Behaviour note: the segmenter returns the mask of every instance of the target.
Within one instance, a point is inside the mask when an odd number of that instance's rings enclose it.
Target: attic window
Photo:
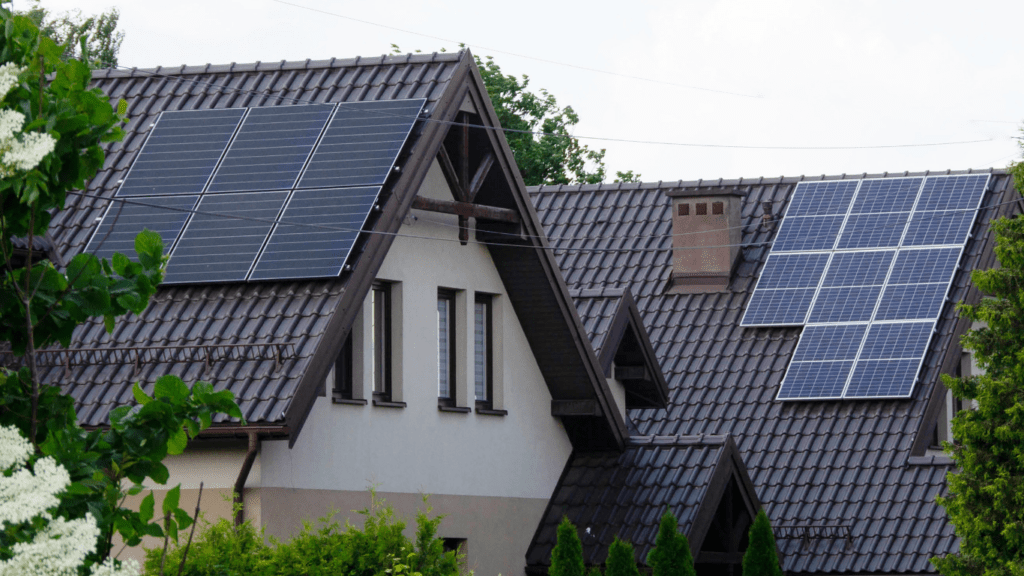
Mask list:
[[[696,215],[707,215],[707,204],[705,203],[697,203],[696,206]]]

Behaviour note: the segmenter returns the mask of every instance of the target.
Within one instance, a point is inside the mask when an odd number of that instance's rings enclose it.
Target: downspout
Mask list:
[[[244,505],[243,490],[256,457],[258,446],[258,433],[251,430],[248,434],[248,449],[240,471],[234,485],[234,503],[237,511],[235,515],[235,525],[240,526],[244,520]]]

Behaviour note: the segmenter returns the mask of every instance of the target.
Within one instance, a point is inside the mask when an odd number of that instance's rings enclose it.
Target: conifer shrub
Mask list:
[[[606,562],[605,576],[639,576],[639,571],[635,559],[633,546],[629,542],[621,540],[617,535],[610,546]]]
[[[776,546],[769,519],[762,509],[756,516],[749,532],[748,546],[742,560],[742,576],[783,576],[776,551]]]
[[[551,564],[549,571],[549,576],[584,576],[585,569],[581,542],[576,527],[567,517],[563,518],[557,529],[556,544],[552,551]]]
[[[678,530],[678,520],[667,508],[661,519],[655,542],[655,547],[648,553],[647,564],[653,569],[653,576],[696,576],[689,544],[687,537]]]

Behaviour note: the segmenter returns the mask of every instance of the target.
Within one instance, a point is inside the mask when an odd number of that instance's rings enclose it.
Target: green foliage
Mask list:
[[[653,576],[695,576],[695,570],[688,540],[678,529],[678,520],[670,510],[667,508],[660,521],[659,530],[655,542],[655,546],[648,554],[647,563],[653,570]]]
[[[639,571],[635,559],[633,546],[628,542],[621,540],[617,535],[610,546],[605,566],[605,576],[639,576]]]
[[[616,183],[622,182],[623,183],[637,183],[641,182],[641,174],[635,173],[631,170],[629,171],[616,171],[616,177],[614,181]]]
[[[442,517],[429,517],[429,510],[418,512],[416,543],[404,537],[405,522],[396,518],[393,508],[371,493],[371,506],[358,512],[364,516],[364,527],[359,529],[347,523],[343,526],[332,519],[333,513],[319,519],[316,523],[305,521],[302,531],[287,543],[271,538],[271,545],[264,544],[262,532],[257,532],[248,521],[237,528],[225,519],[206,526],[190,546],[182,576],[332,576],[338,574],[349,576],[398,576],[402,574],[421,576],[455,576],[460,574],[463,557],[454,552],[444,552],[443,543],[435,534]],[[156,576],[160,571],[162,549],[147,550],[145,574]],[[168,551],[166,565],[175,567],[180,564],[184,546],[178,545]]]
[[[743,557],[742,566],[742,576],[783,576],[783,572],[780,566],[775,541],[768,517],[764,511],[760,510],[754,520],[749,532],[748,547]]]
[[[985,296],[978,305],[959,304],[958,309],[963,317],[985,325],[964,335],[961,342],[965,350],[970,350],[984,374],[961,378],[943,377],[943,381],[957,397],[974,401],[975,408],[961,411],[953,419],[954,444],[946,443],[945,448],[956,461],[958,471],[948,474],[949,495],[938,500],[946,509],[960,539],[960,553],[932,560],[937,568],[946,576],[977,575],[996,576],[1024,573],[1024,413],[1024,218],[1003,219],[990,223],[996,239],[995,253],[1000,267],[972,272],[972,280]],[[1015,175],[1021,179],[1020,164]]]
[[[548,572],[549,576],[583,576],[585,571],[583,558],[582,545],[576,528],[567,517],[563,518],[557,529],[556,544],[552,551],[551,564]]]
[[[124,32],[116,30],[120,14],[116,7],[95,16],[85,16],[77,9],[62,13],[54,13],[42,6],[40,0],[33,0],[32,8],[20,14],[30,17],[44,35],[54,40],[63,50],[64,60],[77,59],[84,61],[92,68],[118,67],[117,57],[124,38]]]

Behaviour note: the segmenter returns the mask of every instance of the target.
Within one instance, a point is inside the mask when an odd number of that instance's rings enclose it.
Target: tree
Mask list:
[[[1000,265],[993,269],[972,271],[972,280],[985,296],[978,305],[958,304],[959,313],[969,320],[983,323],[983,327],[969,331],[961,340],[964,349],[971,351],[983,373],[959,378],[943,376],[943,381],[958,398],[973,400],[973,409],[962,410],[954,417],[952,427],[954,442],[943,445],[956,462],[957,469],[948,475],[949,496],[936,498],[944,506],[960,540],[960,553],[933,559],[935,566],[946,576],[984,575],[991,576],[1024,573],[1024,421],[1024,218],[1002,219],[990,223],[996,239],[995,253]],[[1015,167],[1018,186],[1022,183],[1021,164]]]
[[[210,424],[214,413],[226,413],[241,420],[241,413],[229,391],[216,392],[210,384],[198,383],[191,389],[175,376],[166,376],[156,381],[152,396],[135,385],[137,408],[121,407],[110,412],[110,429],[86,431],[77,425],[73,399],[56,386],[43,384],[37,362],[39,348],[69,345],[74,327],[99,316],[111,332],[119,316],[142,313],[162,279],[165,257],[159,235],[145,230],[135,240],[138,262],[120,253],[102,261],[89,254],[77,254],[62,271],[46,260],[36,261],[31,253],[70,191],[84,188],[104,162],[101,143],[120,139],[127,106],[122,100],[116,112],[103,92],[88,87],[92,75],[87,63],[66,56],[63,48],[41,32],[33,20],[0,7],[0,234],[0,341],[23,360],[19,370],[0,370],[0,426],[14,428],[29,441],[33,454],[22,466],[31,474],[51,459],[67,472],[68,482],[55,507],[46,506],[44,516],[0,520],[0,561],[8,561],[56,523],[92,517],[100,537],[86,556],[82,571],[107,560],[115,531],[130,545],[136,545],[144,534],[171,537],[194,521],[177,503],[178,488],[171,489],[163,501],[162,516],[155,519],[153,492],[144,498],[139,511],[122,508],[125,495],[140,493],[147,479],[163,485],[169,479],[163,457],[183,451],[188,440]],[[18,256],[10,239],[18,238],[30,248],[28,256]]]
[[[678,520],[667,508],[661,519],[655,542],[655,546],[648,554],[647,563],[653,568],[653,576],[695,576],[695,571],[688,541],[685,535],[678,530]]]
[[[91,68],[112,68],[118,66],[118,56],[125,34],[117,29],[119,12],[116,6],[96,16],[85,16],[77,9],[68,12],[54,13],[42,6],[40,0],[33,0],[32,8],[20,14],[29,16],[44,35],[54,40],[57,45],[63,48],[63,58],[84,60]]]
[[[783,576],[777,554],[775,541],[769,520],[764,510],[760,510],[754,520],[749,532],[748,545],[742,561],[742,576]]]
[[[628,542],[621,540],[617,535],[609,548],[608,556],[606,562],[605,576],[639,576],[639,571],[635,559],[633,546]]]
[[[557,527],[556,544],[552,551],[551,566],[548,572],[549,576],[584,576],[585,568],[583,557],[582,546],[576,527],[566,516]]]
[[[526,185],[531,186],[546,184],[599,184],[606,178],[605,149],[592,150],[570,134],[579,121],[579,117],[571,106],[560,107],[556,98],[543,88],[536,93],[529,91],[530,78],[525,74],[519,78],[504,74],[490,55],[483,59],[474,56],[500,124],[506,130],[505,136]],[[617,171],[615,182],[640,182],[641,175],[630,170],[625,172]],[[391,44],[393,53],[400,54],[402,50],[395,44]]]

